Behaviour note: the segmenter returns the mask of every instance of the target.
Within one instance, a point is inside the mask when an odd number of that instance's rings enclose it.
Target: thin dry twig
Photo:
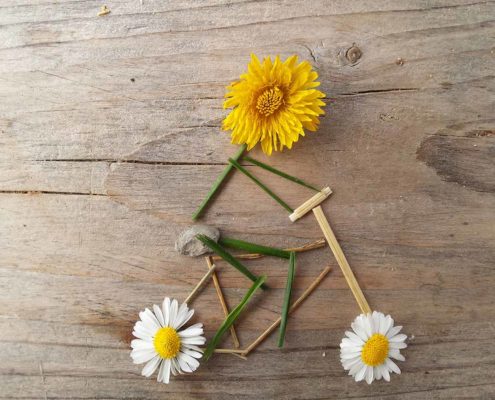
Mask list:
[[[224,297],[218,278],[215,271],[212,276],[212,279],[225,317],[229,316],[229,310]],[[230,326],[230,330],[233,341],[234,347],[238,349],[240,347],[240,343],[234,327],[235,326]],[[214,267],[211,256],[206,256],[205,258],[207,265],[210,270]]]
[[[194,288],[188,296],[185,301],[186,304],[189,304],[192,299],[203,285],[212,275],[215,271],[216,267],[214,264],[209,270],[201,279]]]

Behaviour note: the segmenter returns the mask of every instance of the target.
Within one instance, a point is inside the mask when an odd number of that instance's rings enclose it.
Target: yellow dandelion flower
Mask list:
[[[285,147],[291,149],[293,143],[298,141],[299,137],[305,135],[304,130],[316,131],[319,124],[319,116],[325,114],[321,107],[326,104],[320,99],[325,97],[324,93],[315,89],[320,83],[316,81],[318,75],[307,61],[297,62],[297,56],[293,55],[282,62],[278,56],[272,61],[270,57],[264,58],[263,63],[252,53],[247,72],[240,76],[240,80],[233,83],[227,87],[228,91],[225,97],[224,108],[233,108],[223,122],[223,129],[232,131],[232,144],[246,144],[249,151],[260,141],[263,152],[270,155],[272,150],[280,151]]]

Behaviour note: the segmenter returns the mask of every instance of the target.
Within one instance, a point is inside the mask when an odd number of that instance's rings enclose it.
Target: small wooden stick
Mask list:
[[[323,212],[323,211],[320,205],[312,210],[320,227],[337,261],[348,284],[363,314],[371,313],[372,311],[365,297],[347,260],[332,230],[328,221]]]
[[[289,219],[294,222],[303,216],[326,199],[332,192],[330,187],[326,187],[295,209],[291,215],[290,213]]]
[[[215,349],[214,351],[215,353],[226,354],[230,354],[239,358],[244,359],[242,360],[247,360],[247,357],[242,355],[241,352],[244,350],[236,349]]]
[[[221,348],[217,348],[213,350],[217,353],[228,354],[241,354],[246,350],[240,349],[235,349]]]
[[[212,279],[223,311],[226,318],[229,314],[229,310],[225,301],[225,299],[216,273],[213,273]],[[230,328],[231,335],[233,340],[234,347],[238,349],[240,347],[240,343],[233,324]],[[210,271],[216,266],[212,262],[212,256],[206,256],[205,258],[208,267]]]
[[[303,252],[323,247],[326,245],[326,240],[322,238],[312,242],[298,247],[282,249],[289,252],[293,251],[294,252]],[[236,255],[235,257],[239,259],[256,259],[264,257],[266,255],[255,253],[246,254]],[[214,261],[221,261],[222,259],[221,257],[214,255],[210,257]]]
[[[202,286],[212,275],[215,271],[216,266],[214,264],[209,270],[201,279],[195,287],[191,292],[187,298],[186,297],[185,303],[188,304],[191,300],[197,293]]]
[[[299,307],[300,305],[316,288],[331,270],[331,269],[328,265],[320,274],[311,284],[292,305],[289,310],[289,315]],[[244,356],[246,356],[253,350],[262,342],[277,328],[281,321],[281,317],[280,317],[271,325],[250,345],[246,348],[242,354]]]
[[[246,360],[245,361],[249,359],[245,356],[241,354],[235,353],[230,353],[231,355],[242,359],[242,360]]]

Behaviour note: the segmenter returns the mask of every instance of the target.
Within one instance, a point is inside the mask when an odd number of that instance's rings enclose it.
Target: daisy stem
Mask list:
[[[247,304],[258,288],[260,288],[264,283],[266,279],[266,276],[261,276],[256,280],[245,295],[241,301],[229,314],[217,331],[215,335],[212,339],[208,345],[206,350],[203,356],[204,361],[207,361],[211,356],[219,342],[224,333],[230,328],[241,313]]]
[[[252,281],[255,282],[257,281],[258,277],[255,275],[246,267],[232,255],[226,251],[223,247],[207,236],[200,234],[195,237],[208,247],[215,253],[242,273]],[[264,284],[262,288],[267,288]]]
[[[243,250],[255,253],[289,259],[290,257],[290,253],[282,249],[265,246],[252,243],[236,239],[222,237],[219,242],[222,246],[237,249]]]
[[[230,164],[243,173],[248,177],[277,202],[291,214],[294,210],[289,206],[273,192],[258,179],[239,164],[235,159],[229,158]]]
[[[217,191],[224,180],[232,169],[232,164],[228,164],[222,172],[217,178],[206,196],[193,214],[192,217],[193,220],[197,220],[200,216],[206,207],[209,202],[213,197]],[[233,158],[234,160],[238,160],[242,155],[246,149],[246,144],[241,145],[238,151]]]
[[[243,159],[249,162],[270,172],[280,176],[286,179],[308,188],[318,192],[321,190],[306,182],[299,178],[290,175],[269,165],[262,162],[254,159],[246,155]]]
[[[293,280],[294,280],[296,265],[296,252],[290,252],[289,266],[284,298],[282,307],[281,320],[279,331],[278,346],[279,348],[283,347],[284,342],[288,316],[289,312]]]

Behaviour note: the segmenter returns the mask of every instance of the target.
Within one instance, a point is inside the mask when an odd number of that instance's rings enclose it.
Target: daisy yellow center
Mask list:
[[[383,364],[388,355],[389,349],[389,341],[387,337],[381,334],[376,333],[369,338],[362,349],[361,358],[364,363],[369,366],[377,366]]]
[[[153,343],[156,351],[162,358],[167,359],[174,358],[178,353],[180,349],[181,341],[179,336],[176,330],[171,327],[161,327],[155,335]]]
[[[277,111],[283,103],[284,98],[282,90],[281,91],[277,86],[264,90],[259,96],[256,103],[256,107],[259,113],[267,117]]]

